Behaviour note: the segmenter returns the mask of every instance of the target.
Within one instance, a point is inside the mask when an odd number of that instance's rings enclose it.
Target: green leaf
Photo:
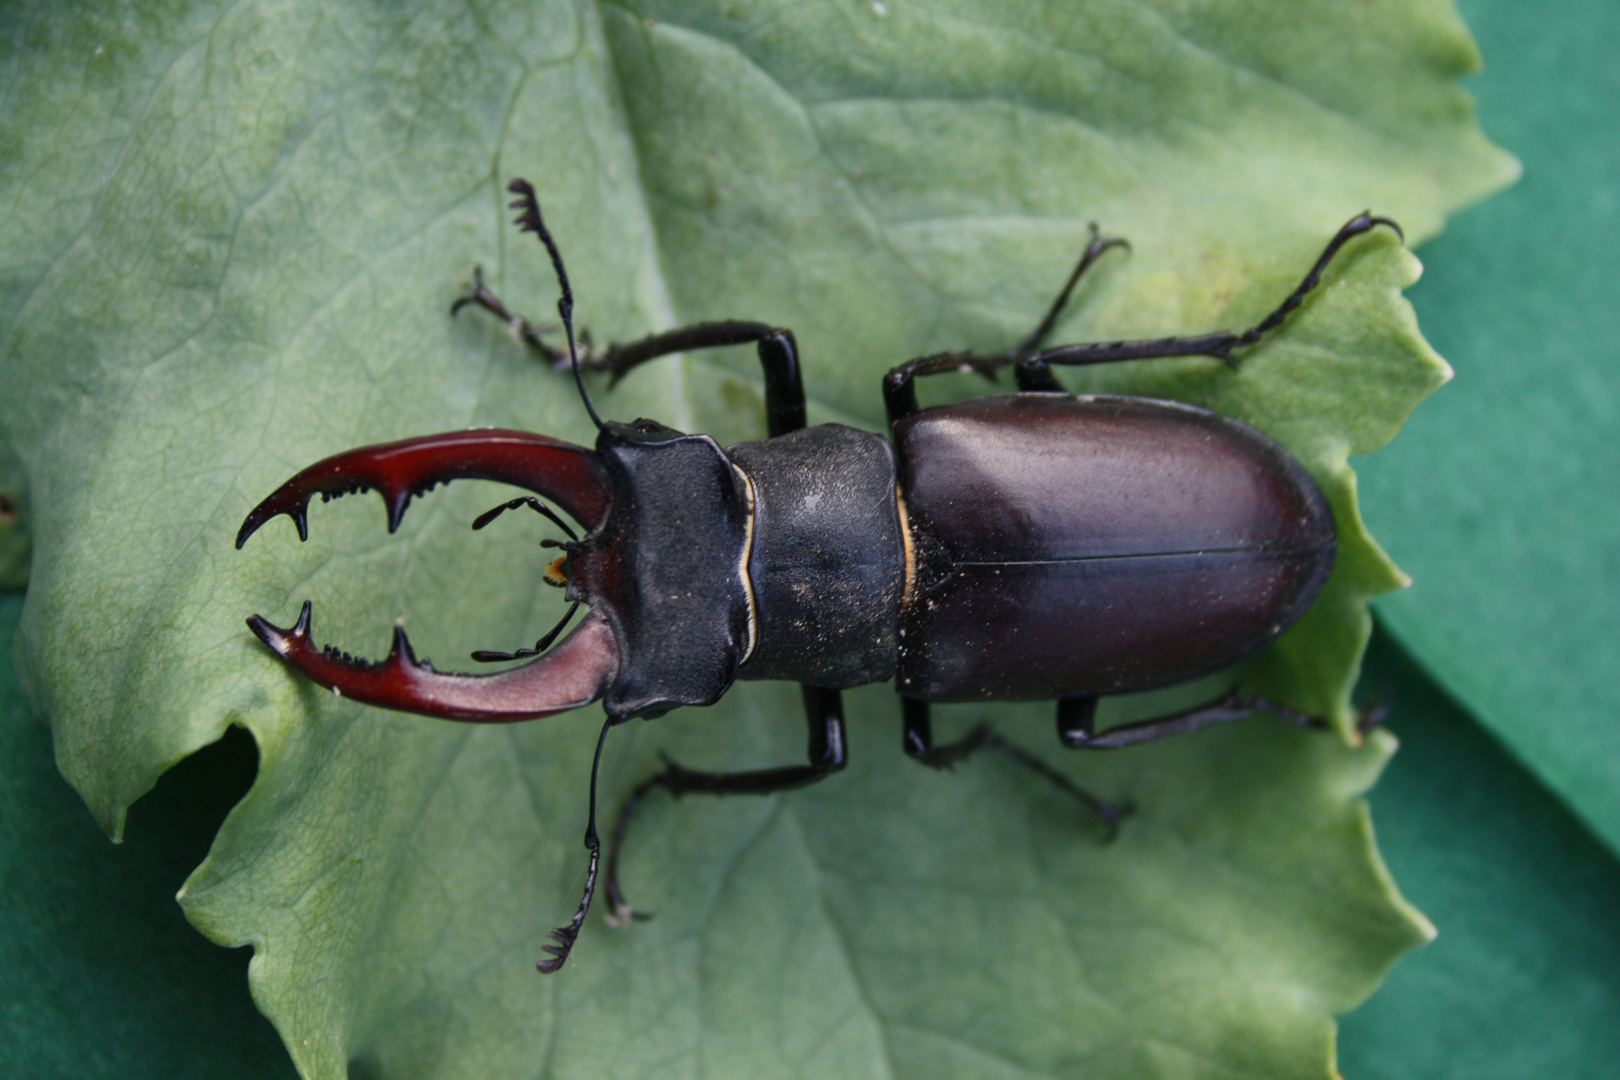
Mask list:
[[[814,789],[764,800],[653,802],[626,852],[626,887],[659,917],[619,936],[591,922],[566,973],[543,981],[529,967],[545,931],[573,907],[593,720],[587,715],[476,729],[369,710],[318,692],[262,651],[240,624],[254,610],[284,622],[311,595],[321,639],[380,656],[390,620],[407,615],[420,652],[442,659],[534,640],[556,614],[528,530],[466,528],[500,493],[465,483],[421,501],[391,538],[372,499],[320,508],[305,546],[279,525],[236,554],[230,542],[245,510],[299,466],[350,445],[475,424],[519,426],[583,441],[589,429],[566,378],[541,369],[489,323],[445,314],[476,263],[514,304],[546,313],[556,289],[541,251],[505,225],[504,179],[534,178],[570,263],[582,320],[602,340],[707,317],[742,316],[793,326],[805,353],[813,417],[879,426],[878,379],[891,364],[934,348],[1004,346],[1034,323],[1096,219],[1134,245],[1090,280],[1062,336],[1103,338],[1238,325],[1270,310],[1344,218],[1369,205],[1427,236],[1448,209],[1505,181],[1513,164],[1479,137],[1454,79],[1478,58],[1447,8],[1039,6],[1012,13],[997,4],[518,5],[262,3],[11,11],[1,184],[8,197],[0,294],[9,394],[0,421],[25,468],[35,551],[18,657],[32,698],[52,722],[59,763],[109,832],[164,769],[237,723],[259,742],[260,775],[183,893],[189,918],[218,941],[254,944],[253,991],[306,1075],[898,1074],[1331,1075],[1333,1015],[1362,999],[1397,955],[1429,932],[1381,871],[1359,801],[1391,747],[1382,737],[1358,749],[1263,719],[1113,756],[1044,755],[1087,786],[1140,807],[1121,841],[1105,848],[1077,808],[995,759],[934,775],[902,760],[892,697],[880,687],[850,695],[852,768]],[[1400,579],[1358,525],[1346,455],[1378,446],[1445,374],[1399,296],[1416,264],[1383,232],[1349,247],[1304,310],[1233,373],[1206,359],[1139,365],[1074,381],[1204,402],[1277,436],[1322,480],[1341,522],[1341,563],[1318,609],[1248,672],[1252,685],[1345,723],[1371,595]],[[623,793],[664,750],[714,769],[795,760],[803,742],[792,688],[744,684],[713,710],[686,710],[610,740],[604,790]],[[758,379],[747,356],[667,362],[631,378],[601,406],[735,439],[760,434]],[[961,709],[945,726],[987,716],[1028,745],[1050,731],[1049,707]],[[1195,700],[1211,686],[1117,704],[1114,719]]]
[[[1620,903],[1620,866],[1579,824],[1384,638],[1375,633],[1363,679],[1370,688],[1394,685],[1390,725],[1402,748],[1371,794],[1381,849],[1409,894],[1445,928],[1439,940],[1404,959],[1369,1002],[1341,1022],[1340,1069],[1348,1077],[1426,1078],[1445,1074],[1492,1080],[1542,1076],[1605,1079],[1620,1047],[1620,931],[1611,914]],[[9,666],[0,669],[0,859],[9,887],[0,894],[0,1001],[0,1074],[19,1076],[72,1076],[79,1080],[289,1077],[292,1066],[270,1024],[253,1015],[245,978],[246,950],[218,950],[190,930],[173,900],[174,889],[205,852],[221,819],[252,781],[256,762],[250,735],[238,730],[183,762],[132,808],[126,844],[108,846],[51,763],[49,732],[33,718]],[[22,597],[0,596],[0,657],[9,654]]]
[[[1475,3],[1483,33],[1497,43],[1494,65],[1478,86],[1502,137],[1533,163],[1517,190],[1463,217],[1430,253],[1435,271],[1414,296],[1431,332],[1462,375],[1388,455],[1368,464],[1368,514],[1419,585],[1381,607],[1390,628],[1458,699],[1570,805],[1615,852],[1620,848],[1620,561],[1620,414],[1620,362],[1620,252],[1612,241],[1620,229],[1615,177],[1620,174],[1620,143],[1613,120],[1620,79],[1607,44],[1620,35],[1620,9],[1609,3],[1568,3],[1532,10],[1511,2]]]

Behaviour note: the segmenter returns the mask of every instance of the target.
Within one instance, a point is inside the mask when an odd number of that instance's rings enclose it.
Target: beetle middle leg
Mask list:
[[[972,371],[993,379],[1000,368],[1015,364],[1015,380],[1020,391],[1064,391],[1047,366],[1020,364],[1020,360],[1037,352],[1045,342],[1068,305],[1074,289],[1085,272],[1110,248],[1130,246],[1123,238],[1102,236],[1097,226],[1092,223],[1088,243],[1060,291],[1035,329],[1013,348],[1003,353],[983,356],[969,353],[948,353],[919,357],[890,371],[884,382],[884,395],[891,421],[917,410],[913,381],[917,376],[943,373],[949,371]]]
[[[625,899],[618,881],[618,860],[629,825],[647,796],[656,788],[663,788],[676,798],[689,793],[720,795],[742,794],[765,795],[809,786],[844,768],[847,762],[844,718],[840,690],[802,686],[808,728],[808,764],[723,773],[693,770],[665,757],[665,768],[638,784],[622,806],[610,836],[605,883],[614,921],[621,925],[638,916]]]
[[[1102,236],[1095,223],[1089,226],[1090,239],[1072,272],[1040,323],[1021,343],[1006,355],[1008,363],[1041,350],[1068,304],[1075,286],[1090,266],[1108,250],[1114,247],[1129,248],[1129,242],[1122,238]],[[1015,368],[1015,381],[1020,391],[1062,392],[1063,388],[1052,375],[1049,365],[1020,365]]]
[[[1006,754],[1018,763],[1036,773],[1084,805],[1102,821],[1107,840],[1112,840],[1117,833],[1120,821],[1131,812],[1129,807],[1110,803],[1084,790],[1036,756],[1001,737],[984,724],[977,725],[960,739],[942,746],[935,746],[932,737],[931,712],[929,702],[902,697],[904,728],[903,747],[907,755],[923,764],[936,769],[950,768],[981,750],[992,749]]]

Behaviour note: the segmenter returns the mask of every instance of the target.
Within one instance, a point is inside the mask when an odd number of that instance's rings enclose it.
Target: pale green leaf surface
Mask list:
[[[1105,848],[1074,807],[993,759],[938,776],[902,761],[892,698],[879,687],[851,696],[853,766],[818,788],[782,798],[654,804],[627,855],[627,884],[659,917],[619,936],[592,922],[565,974],[540,980],[528,962],[574,901],[592,721],[588,715],[487,730],[386,714],[320,694],[265,654],[240,623],[253,610],[285,622],[310,595],[320,638],[379,656],[392,618],[406,615],[419,652],[441,659],[532,640],[554,617],[529,529],[466,530],[497,491],[461,484],[419,502],[393,538],[372,498],[317,508],[306,546],[279,522],[237,554],[230,543],[244,511],[299,466],[350,445],[482,423],[588,437],[573,391],[486,323],[444,314],[476,263],[513,302],[545,315],[556,289],[539,248],[506,227],[501,182],[531,176],[569,258],[583,320],[601,340],[703,317],[744,316],[793,326],[806,357],[813,418],[878,425],[877,379],[888,365],[933,348],[1003,346],[1034,322],[1095,219],[1134,243],[1090,280],[1062,337],[1109,337],[1200,330],[1259,317],[1285,293],[1338,223],[1369,205],[1426,236],[1448,210],[1510,177],[1513,164],[1479,138],[1454,79],[1478,60],[1447,6],[1205,5],[790,4],[625,6],[260,3],[103,13],[56,5],[7,12],[0,303],[8,387],[0,421],[25,470],[35,555],[18,655],[33,701],[52,720],[59,763],[110,832],[164,768],[238,722],[260,743],[261,773],[183,895],[192,921],[220,941],[254,943],[253,991],[307,1075],[1326,1076],[1332,1067],[1332,1014],[1354,1005],[1427,926],[1392,891],[1357,800],[1391,747],[1381,738],[1357,750],[1265,720],[1113,756],[1059,758],[1046,708],[978,709],[1098,791],[1141,807],[1120,843]],[[1340,567],[1307,621],[1248,669],[1253,685],[1342,722],[1367,625],[1364,600],[1400,578],[1357,525],[1346,455],[1376,448],[1445,374],[1398,295],[1416,267],[1387,233],[1351,246],[1306,309],[1235,374],[1202,359],[1098,373],[1088,385],[1181,397],[1247,420],[1285,442],[1323,482],[1341,523]],[[666,750],[713,768],[796,759],[803,738],[792,688],[755,685],[614,737],[603,773],[607,792],[623,791]],[[736,439],[760,433],[758,382],[747,356],[637,372],[602,407]],[[943,379],[934,396],[980,389]]]

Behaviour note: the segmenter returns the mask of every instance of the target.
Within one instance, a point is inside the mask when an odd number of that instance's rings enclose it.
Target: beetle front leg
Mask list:
[[[994,733],[987,725],[979,724],[955,742],[936,747],[932,738],[930,706],[928,702],[902,697],[904,729],[903,747],[907,755],[923,764],[936,769],[950,768],[983,749],[994,749],[1004,753],[1082,803],[1102,821],[1106,840],[1112,840],[1117,834],[1120,821],[1130,813],[1130,808],[1109,803],[1084,790],[1034,755]]]
[[[586,369],[608,371],[613,385],[635,367],[655,359],[685,351],[755,343],[764,375],[768,435],[773,437],[803,428],[806,423],[805,400],[796,342],[790,330],[756,322],[724,321],[697,324],[653,335],[630,343],[611,345],[603,354],[586,364]]]
[[[475,267],[472,285],[467,293],[452,303],[449,314],[453,317],[463,308],[470,305],[481,307],[505,324],[514,339],[537,353],[546,361],[554,365],[567,365],[568,356],[545,342],[541,335],[545,330],[556,330],[556,324],[537,326],[525,317],[509,311],[502,302],[485,284],[481,267]],[[581,342],[585,353],[589,353],[589,337]],[[582,363],[589,364],[589,360],[582,356]]]
[[[662,357],[693,350],[755,344],[764,375],[768,435],[774,437],[805,427],[806,409],[797,345],[791,331],[763,323],[740,321],[724,321],[694,324],[622,344],[613,344],[597,354],[582,333],[581,368],[588,372],[607,372],[612,387],[637,366]],[[554,365],[566,365],[567,356],[542,340],[541,329],[524,317],[513,313],[485,286],[480,269],[476,269],[471,290],[452,305],[451,315],[471,304],[482,308],[506,324],[514,338]]]
[[[764,795],[809,786],[844,768],[847,762],[844,719],[840,691],[803,685],[802,689],[809,731],[808,764],[735,772],[708,772],[689,769],[666,757],[664,769],[638,784],[622,806],[610,837],[605,886],[611,907],[610,922],[622,926],[647,914],[634,911],[625,899],[618,882],[618,860],[629,825],[644,800],[654,789],[662,787],[676,797],[691,793],[719,795],[743,794]]]

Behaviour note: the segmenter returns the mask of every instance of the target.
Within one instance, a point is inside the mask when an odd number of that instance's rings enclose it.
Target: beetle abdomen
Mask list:
[[[1335,528],[1325,498],[1303,468],[1274,442],[1244,425],[1189,406],[1140,398],[1021,394],[980,399],[917,413],[896,424],[900,478],[916,558],[901,618],[899,692],[926,700],[1033,699],[1129,692],[1180,682],[1230,666],[1268,644],[1304,613],[1329,576],[1335,555]]]

